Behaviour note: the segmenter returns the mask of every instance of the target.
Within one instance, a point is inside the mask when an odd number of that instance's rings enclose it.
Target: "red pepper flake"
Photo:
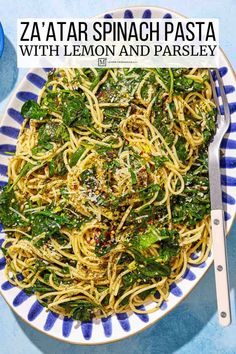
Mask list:
[[[95,236],[94,239],[96,243],[96,245],[99,245],[100,241],[99,237],[97,236]]]

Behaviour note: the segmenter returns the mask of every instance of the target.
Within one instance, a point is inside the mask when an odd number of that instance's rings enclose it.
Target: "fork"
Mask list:
[[[215,82],[210,69],[209,70],[209,75],[213,93],[213,97],[217,108],[216,131],[212,141],[209,146],[208,153],[209,178],[210,184],[211,216],[211,222],[213,245],[213,251],[217,302],[219,322],[221,326],[228,326],[231,322],[230,296],[229,291],[228,269],[227,260],[225,235],[224,214],[222,200],[220,165],[219,161],[220,159],[220,145],[223,137],[229,128],[230,122],[230,113],[228,103],[224,89],[223,82],[218,69],[214,69],[216,79],[219,86],[219,93],[222,99],[224,110],[224,115],[221,116],[219,99],[217,95]]]

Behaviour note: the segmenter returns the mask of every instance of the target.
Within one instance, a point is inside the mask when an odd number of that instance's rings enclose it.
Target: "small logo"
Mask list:
[[[98,58],[98,66],[101,67],[106,67],[107,63],[107,59],[105,58]]]

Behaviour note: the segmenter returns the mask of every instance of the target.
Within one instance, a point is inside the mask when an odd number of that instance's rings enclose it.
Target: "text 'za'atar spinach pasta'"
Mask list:
[[[168,296],[171,283],[179,280],[184,274],[188,265],[203,262],[208,256],[211,246],[209,215],[210,211],[207,149],[215,129],[215,106],[211,99],[212,93],[207,70],[201,69],[58,69],[50,72],[37,102],[30,100],[23,104],[21,112],[24,118],[15,155],[10,159],[8,172],[9,182],[0,193],[0,218],[8,235],[2,247],[7,262],[6,273],[10,282],[17,285],[29,294],[35,294],[40,302],[50,310],[80,321],[87,321],[94,317],[101,317],[134,309],[138,313],[155,311]],[[151,306],[144,310],[136,307],[151,301]]]

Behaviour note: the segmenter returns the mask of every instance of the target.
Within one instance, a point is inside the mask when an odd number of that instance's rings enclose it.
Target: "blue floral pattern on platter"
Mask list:
[[[160,310],[154,313],[147,314],[133,313],[121,313],[98,320],[80,323],[69,318],[60,316],[51,311],[47,312],[43,306],[32,296],[27,295],[24,291],[11,284],[5,277],[4,272],[6,261],[4,257],[0,255],[0,287],[3,296],[11,307],[26,321],[36,328],[54,337],[74,343],[98,344],[117,340],[138,332],[167,314],[171,310],[186,296],[205,273],[212,262],[211,253],[208,260],[198,265],[190,263],[181,280],[177,283],[170,284],[170,297],[161,304]],[[221,148],[224,153],[221,158],[222,199],[224,204],[226,225],[228,231],[232,224],[235,213],[236,197],[236,125],[236,106],[235,79],[225,57],[221,55],[220,61],[221,65],[219,70],[224,82],[224,88],[228,98],[231,115],[231,125],[222,142]],[[0,186],[7,184],[7,165],[9,154],[15,151],[17,139],[23,119],[20,113],[22,103],[29,99],[37,100],[39,91],[44,85],[46,81],[46,76],[50,68],[36,69],[28,73],[13,97],[6,111],[0,131]],[[123,17],[127,19],[138,18],[149,18],[154,17],[167,19],[180,16],[173,12],[158,8],[136,7],[138,8],[118,10],[102,15],[107,19]],[[1,232],[0,241],[1,246],[5,236]],[[191,257],[193,261],[199,256],[192,253]],[[142,306],[136,310],[142,310],[146,308]],[[159,299],[159,292],[154,295]],[[0,232],[3,227],[0,223]],[[223,114],[223,106],[220,113]],[[219,88],[217,92],[219,97]]]

